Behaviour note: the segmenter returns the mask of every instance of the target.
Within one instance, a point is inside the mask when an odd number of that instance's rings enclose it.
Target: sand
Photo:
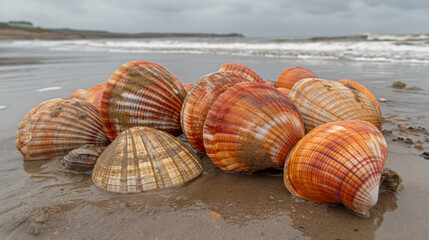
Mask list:
[[[429,201],[429,161],[419,155],[429,150],[428,117],[428,69],[426,65],[309,60],[254,57],[237,57],[213,55],[165,54],[137,54],[66,52],[13,49],[1,49],[12,64],[0,64],[0,80],[6,87],[0,89],[0,104],[8,107],[0,110],[0,161],[2,165],[0,172],[0,239],[123,239],[141,238],[148,239],[405,239],[425,239],[429,233],[428,223]],[[383,133],[389,143],[389,154],[386,166],[400,174],[403,180],[398,192],[381,191],[377,205],[370,210],[370,217],[364,218],[354,215],[340,205],[315,204],[293,196],[283,186],[282,171],[268,170],[253,174],[241,174],[224,172],[215,167],[206,156],[200,155],[204,168],[203,174],[187,184],[173,189],[126,195],[108,193],[93,185],[89,173],[83,174],[66,170],[57,159],[37,161],[24,161],[14,145],[15,133],[20,121],[29,110],[40,102],[56,97],[66,97],[77,88],[87,88],[106,80],[121,64],[133,60],[145,60],[159,63],[177,75],[183,83],[192,83],[205,74],[216,70],[225,62],[239,62],[252,67],[265,79],[276,79],[285,68],[298,65],[306,66],[323,78],[337,80],[343,78],[358,80],[372,91],[377,98],[387,98],[387,102],[381,103],[384,117]],[[425,89],[421,91],[398,90],[390,88],[394,78]],[[37,92],[37,88],[61,87],[51,91]]]

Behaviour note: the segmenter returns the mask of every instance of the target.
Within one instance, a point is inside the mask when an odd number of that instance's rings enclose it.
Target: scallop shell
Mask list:
[[[24,117],[19,126],[16,136],[16,148],[20,151],[24,158],[33,160],[44,159],[67,154],[68,152],[85,144],[93,144],[97,146],[107,146],[110,142],[103,130],[99,116],[98,110],[91,104],[79,99],[61,99],[57,98],[42,103],[34,108]]]
[[[75,90],[75,91],[71,93],[70,98],[75,98],[83,100],[85,100],[86,96],[86,91],[88,90],[82,89],[79,89]]]
[[[142,127],[135,127],[124,131],[108,146],[99,158],[94,168],[92,175],[92,179],[95,185],[109,192],[122,193],[133,193],[173,187],[186,183],[199,175],[202,171],[202,167],[197,156],[193,150],[178,139],[167,133],[152,128]]]
[[[241,75],[247,79],[252,82],[264,82],[263,80],[254,70],[247,66],[242,64],[236,63],[225,63],[220,67],[219,71],[230,71]]]
[[[381,114],[381,108],[377,100],[373,94],[372,95],[371,91],[361,84],[355,81],[348,79],[342,79],[337,82],[341,83],[350,88],[354,88],[358,90],[368,97],[368,98],[372,100],[377,107],[380,112],[380,116]]]
[[[388,150],[386,141],[380,131],[372,124],[357,120],[346,121],[329,123],[319,126],[303,137],[296,145],[286,160],[284,170],[284,183],[287,189],[294,195],[316,203],[340,203],[357,213],[364,215],[377,202],[381,176],[387,157]]]
[[[280,87],[278,88],[277,89],[277,90],[286,95],[287,97],[290,91],[290,89]]]
[[[235,171],[252,172],[268,168],[282,169],[287,155],[293,147],[304,135],[304,126],[302,118],[295,104],[286,96],[274,88],[263,83],[244,82],[234,85],[224,92],[213,104],[207,116],[204,126],[204,144],[207,154],[215,165],[226,171]]]
[[[75,149],[69,152],[62,160],[62,162],[66,169],[83,172],[89,171],[93,169],[100,154],[104,151],[105,147],[98,147],[88,144],[81,147]]]
[[[183,86],[183,87],[186,92],[187,94],[193,85],[193,83],[185,83],[181,85]]]
[[[294,67],[288,68],[282,72],[277,81],[277,83],[276,87],[281,87],[285,88],[290,89],[294,86],[294,84],[300,80],[307,78],[318,78],[318,76],[313,72],[309,69],[301,66],[296,66]]]
[[[200,78],[194,85],[188,93],[183,105],[181,115],[181,122],[183,131],[187,139],[193,148],[201,153],[205,153],[205,150],[203,140],[203,129],[205,120],[208,112],[213,103],[218,97],[220,95],[230,87],[238,83],[245,82],[249,82],[246,78],[233,72],[224,72],[220,71],[218,72],[210,73]]]
[[[95,85],[87,90],[86,93],[85,101],[86,101],[92,104],[97,107],[98,110],[102,109],[101,108],[101,101],[103,94],[104,91],[107,85],[107,82],[103,82],[105,83],[102,83]]]
[[[375,125],[381,130],[382,125],[380,113],[374,103],[369,98],[359,91],[353,88],[350,88],[340,83],[334,81],[319,79],[303,79],[294,85],[290,91],[288,96],[295,102],[303,117],[306,130],[308,132],[314,128],[325,123],[338,121],[351,120],[362,120],[367,121]]]
[[[108,137],[112,140],[121,132],[129,128],[136,126],[141,126],[152,127],[176,135],[181,135],[180,115],[181,109],[186,93],[177,77],[161,66],[154,63],[142,61],[134,61],[125,64],[115,71],[109,80],[102,96],[100,114],[101,120],[105,131]]]
[[[270,86],[275,87],[276,87],[277,81],[271,80],[265,80],[264,83]]]

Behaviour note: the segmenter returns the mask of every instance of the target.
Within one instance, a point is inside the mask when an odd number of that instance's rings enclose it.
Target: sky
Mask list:
[[[335,36],[353,35],[365,33],[392,34],[410,34],[429,33],[429,0],[271,0],[259,0],[255,1],[235,0],[0,0],[0,21],[19,20],[31,21],[34,25],[46,28],[68,28],[88,30],[105,30],[113,32],[136,33],[148,32],[207,33],[241,33],[249,37],[264,37]]]

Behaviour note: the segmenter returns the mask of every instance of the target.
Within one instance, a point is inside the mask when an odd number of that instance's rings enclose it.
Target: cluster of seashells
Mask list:
[[[45,159],[57,156],[65,156],[62,160],[67,168],[79,171],[87,171],[93,168],[92,179],[95,185],[107,191],[118,193],[133,193],[178,186],[196,178],[204,169],[195,151],[207,155],[216,166],[226,171],[251,173],[269,168],[284,170],[284,186],[294,195],[313,202],[322,203],[340,203],[362,216],[377,202],[381,176],[387,157],[387,144],[381,133],[381,109],[375,97],[363,85],[348,79],[334,81],[321,79],[309,69],[298,66],[286,69],[276,81],[264,80],[249,67],[236,63],[223,64],[218,71],[203,76],[195,84],[181,84],[177,77],[158,64],[144,61],[134,61],[125,64],[115,71],[107,82],[96,85],[87,90],[78,89],[67,99],[54,99],[41,103],[30,111],[20,123],[16,137],[16,146],[26,160]],[[192,148],[176,138],[183,132]]]

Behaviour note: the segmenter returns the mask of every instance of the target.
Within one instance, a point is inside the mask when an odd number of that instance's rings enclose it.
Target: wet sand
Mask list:
[[[321,60],[283,59],[259,57],[237,57],[216,55],[87,53],[13,49],[0,49],[5,58],[12,59],[14,63],[27,62],[23,64],[0,64],[0,79],[3,86],[0,90],[0,105],[8,106],[0,111],[0,161],[3,167],[0,172],[0,239],[128,239],[133,238],[158,239],[338,239],[425,239],[429,233],[429,161],[419,155],[429,150],[429,113],[429,86],[427,65],[399,63],[379,63]],[[223,172],[213,165],[207,157],[200,155],[205,169],[203,174],[186,185],[172,189],[129,195],[108,193],[94,186],[89,175],[67,171],[57,159],[45,161],[23,161],[14,143],[17,126],[26,113],[40,102],[56,97],[66,97],[77,88],[86,88],[104,81],[122,64],[133,60],[143,60],[152,61],[162,65],[178,76],[183,83],[195,82],[200,76],[218,69],[224,62],[239,62],[250,66],[265,79],[276,79],[285,68],[297,65],[309,67],[322,78],[337,80],[341,78],[349,78],[365,84],[375,95],[390,100],[381,104],[384,115],[384,133],[389,145],[389,154],[386,166],[400,174],[404,181],[397,192],[380,192],[378,204],[370,210],[370,217],[364,218],[354,215],[340,205],[325,205],[308,202],[291,195],[284,186],[281,171],[269,170],[253,174],[240,174]],[[420,88],[424,91],[397,90],[389,87],[395,79]],[[51,91],[36,91],[47,87],[61,87]],[[29,64],[25,59],[33,59]],[[422,145],[423,150],[415,147]]]

